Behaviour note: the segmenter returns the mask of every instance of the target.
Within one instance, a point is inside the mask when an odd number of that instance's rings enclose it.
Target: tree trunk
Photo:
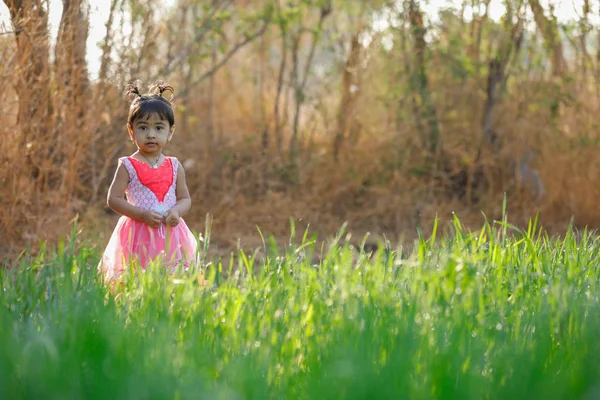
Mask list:
[[[352,118],[354,101],[356,97],[358,85],[357,78],[357,72],[360,62],[360,47],[359,38],[360,32],[353,35],[351,42],[351,47],[350,52],[342,72],[342,90],[340,104],[337,118],[338,125],[334,143],[333,155],[335,161],[338,161],[340,150],[348,129],[348,120]]]
[[[597,46],[596,55],[595,81],[596,90],[598,100],[600,100],[600,46]],[[600,42],[600,28],[597,34],[597,41]],[[600,15],[600,4],[599,2],[598,8],[598,12]]]
[[[283,90],[284,82],[284,77],[287,61],[288,48],[287,47],[287,26],[282,22],[279,23],[281,35],[281,59],[278,72],[277,86],[275,100],[273,115],[275,122],[274,132],[276,137],[278,153],[281,158],[283,148],[283,136],[280,112],[281,95]],[[278,15],[281,21],[283,21],[281,14],[281,9],[278,1],[275,2]]]
[[[86,59],[86,45],[89,29],[87,10],[84,0],[63,0],[63,12],[59,27],[56,49],[56,81],[57,93],[55,97],[58,102],[56,128],[54,142],[58,144],[54,150],[56,154],[50,155],[55,165],[62,164],[62,169],[64,173],[61,185],[61,192],[66,202],[74,192],[77,179],[77,166],[81,164],[88,149],[89,141],[82,139],[81,135],[86,129],[86,121],[88,106],[88,95],[89,83]]]
[[[431,99],[431,93],[429,87],[425,56],[427,49],[425,38],[427,32],[423,22],[423,17],[416,0],[409,0],[409,21],[413,35],[416,58],[415,71],[413,80],[413,84],[420,98],[420,102],[423,106],[428,125],[428,136],[426,140],[426,145],[431,155],[436,154],[439,149],[439,141],[440,137],[439,128],[436,111]]]
[[[84,0],[63,0],[63,13],[61,18],[57,40],[55,61],[56,65],[56,74],[57,96],[60,100],[58,117],[61,122],[73,127],[79,128],[83,127],[87,104],[87,98],[86,94],[89,87],[89,82],[86,58],[86,46],[89,27],[87,13],[85,9]]]
[[[566,71],[566,62],[563,55],[563,46],[559,34],[558,25],[555,17],[552,14],[552,18],[547,18],[544,14],[543,8],[538,0],[529,0],[529,3],[534,16],[535,21],[538,28],[542,34],[547,47],[552,56],[552,75],[559,78],[563,76]]]
[[[110,58],[110,54],[112,50],[113,40],[113,24],[115,16],[115,12],[117,4],[119,0],[112,0],[110,8],[109,17],[106,23],[106,33],[102,47],[101,65],[100,66],[98,76],[99,81],[102,82],[106,79],[107,76]]]
[[[9,10],[16,37],[16,65],[20,72],[15,83],[15,90],[18,96],[19,105],[18,114],[18,124],[20,128],[20,146],[24,150],[32,178],[38,178],[42,168],[39,147],[44,144],[52,112],[50,97],[50,80],[48,30],[48,13],[41,0],[4,0]],[[40,184],[43,179],[39,179]]]
[[[588,16],[591,11],[590,0],[583,0],[583,13],[579,22],[580,30],[579,40],[582,53],[582,66],[583,80],[585,85],[587,85],[588,71],[588,67],[592,66],[592,61],[589,53],[587,49],[587,36],[591,29]]]
[[[301,25],[294,42],[293,51],[293,73],[295,108],[292,129],[292,136],[290,142],[290,162],[295,165],[296,151],[296,147],[298,136],[299,123],[302,105],[305,100],[305,89],[308,77],[318,42],[322,34],[321,30],[326,17],[330,14],[331,10],[330,5],[326,4],[321,8],[316,30],[313,30],[311,43],[308,55],[304,67],[303,75],[301,80],[298,69],[298,59],[297,59],[300,41],[300,37],[303,29]]]
[[[475,39],[475,48],[474,55],[476,68],[477,72],[477,76],[480,76],[481,68],[481,51],[482,35],[484,27],[488,21],[489,5],[491,0],[485,0],[485,11],[483,15],[478,18],[477,23],[477,31]]]
[[[417,98],[413,88],[414,84],[413,83],[411,61],[412,63],[411,55],[412,53],[409,49],[407,38],[409,37],[404,26],[403,25],[400,39],[403,59],[404,60],[403,67],[404,67],[403,71],[405,75],[409,80],[409,88],[408,97],[410,98],[411,108],[417,130],[421,135],[425,130],[423,123],[419,106],[417,103]],[[401,113],[397,111],[396,124],[399,128],[403,123]],[[423,138],[423,143],[426,143]]]

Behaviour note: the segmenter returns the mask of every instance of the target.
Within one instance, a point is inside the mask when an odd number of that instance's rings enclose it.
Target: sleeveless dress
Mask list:
[[[133,263],[145,270],[149,263],[161,257],[161,263],[174,272],[177,267],[186,269],[197,261],[197,239],[181,217],[178,226],[172,227],[163,222],[157,227],[153,227],[145,223],[126,216],[121,216],[118,221],[102,257],[99,267],[100,272],[104,274],[105,281],[117,278]],[[153,210],[162,214],[177,204],[176,192],[177,174],[179,163],[176,157],[166,157],[162,164],[156,168],[130,157],[122,157],[118,160],[124,165],[129,175],[129,182],[125,192],[127,200],[129,203],[147,210]]]

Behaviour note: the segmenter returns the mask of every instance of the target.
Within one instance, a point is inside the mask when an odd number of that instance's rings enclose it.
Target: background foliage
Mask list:
[[[588,0],[573,3],[579,17],[569,22],[558,22],[554,1],[506,0],[503,18],[494,21],[489,14],[490,0],[464,0],[431,16],[424,11],[428,3],[413,0],[397,1],[351,2],[335,0],[179,1],[168,7],[146,0],[111,0],[97,76],[91,78],[86,61],[86,45],[90,24],[90,6],[86,0],[63,0],[63,13],[55,40],[48,32],[48,0],[3,0],[11,15],[0,36],[0,163],[0,224],[3,234],[2,249],[10,253],[40,239],[53,239],[70,229],[68,222],[78,215],[85,234],[102,243],[117,218],[105,205],[105,194],[118,157],[132,152],[124,129],[127,107],[123,94],[124,84],[137,78],[147,85],[160,78],[175,86],[177,115],[175,141],[167,151],[184,162],[194,203],[188,222],[198,230],[207,212],[214,216],[214,242],[224,247],[255,233],[256,225],[277,236],[286,232],[290,215],[319,232],[334,233],[343,221],[350,221],[350,230],[378,232],[392,238],[411,234],[437,213],[443,221],[455,210],[467,225],[481,223],[481,210],[491,218],[500,218],[502,197],[507,192],[513,222],[520,223],[539,211],[541,221],[548,229],[563,229],[572,218],[576,225],[600,226],[598,109],[600,97],[600,30],[592,22],[600,10],[600,3]]]

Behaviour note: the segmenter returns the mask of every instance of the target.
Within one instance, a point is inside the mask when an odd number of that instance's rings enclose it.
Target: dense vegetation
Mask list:
[[[113,294],[97,280],[95,269],[99,254],[90,248],[76,248],[73,239],[36,255],[24,254],[19,268],[0,270],[0,398],[157,398],[220,398],[224,399],[289,398],[499,398],[597,398],[600,379],[598,333],[600,329],[599,285],[600,241],[592,233],[569,230],[565,237],[548,237],[532,223],[524,233],[501,222],[468,234],[457,219],[453,225],[454,235],[419,240],[410,252],[385,246],[371,255],[348,243],[341,233],[333,242],[320,244],[308,233],[281,249],[267,243],[252,256],[240,252],[229,260],[206,262],[207,286],[198,285],[198,270],[167,277],[160,267],[130,277]]]
[[[194,205],[187,221],[198,230],[207,212],[215,218],[215,238],[234,247],[238,238],[254,234],[256,224],[284,238],[288,217],[308,223],[321,234],[332,234],[346,220],[353,231],[376,232],[392,237],[413,235],[422,220],[449,220],[451,210],[459,213],[464,224],[477,229],[482,209],[490,218],[501,219],[501,198],[507,192],[514,222],[525,224],[537,211],[546,229],[562,233],[571,219],[576,227],[600,228],[600,185],[598,110],[600,104],[599,7],[598,0],[566,1],[549,0],[357,1],[332,0],[186,1],[111,0],[108,8],[86,0],[3,0],[0,4],[0,88],[0,152],[3,156],[0,171],[0,250],[18,254],[25,245],[43,239],[54,241],[68,232],[70,220],[78,214],[86,236],[99,238],[115,226],[104,212],[106,192],[119,157],[133,153],[124,128],[128,106],[122,93],[126,83],[139,78],[143,87],[159,79],[175,86],[176,133],[166,152],[183,160]]]

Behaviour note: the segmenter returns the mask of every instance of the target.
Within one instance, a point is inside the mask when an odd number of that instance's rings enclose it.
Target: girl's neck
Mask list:
[[[142,156],[145,157],[153,159],[157,159],[161,157],[163,155],[161,150],[154,152],[144,152],[140,150],[138,150],[137,153]]]
[[[137,153],[139,161],[146,163],[151,167],[153,168],[157,168],[161,165],[162,156],[162,152],[151,153],[147,153],[140,151],[137,152]],[[135,153],[134,156],[136,155]]]

